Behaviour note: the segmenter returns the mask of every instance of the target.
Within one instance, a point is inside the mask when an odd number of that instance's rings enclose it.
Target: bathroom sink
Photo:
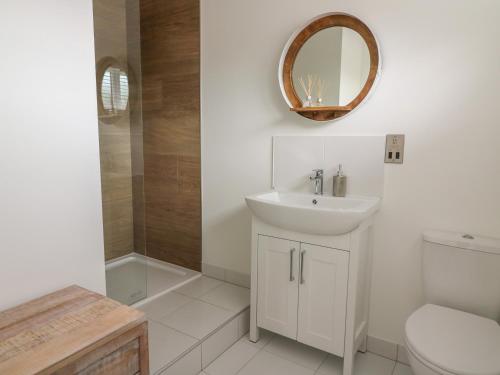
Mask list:
[[[256,217],[267,223],[288,230],[311,234],[324,235],[338,235],[350,232],[359,226],[361,222],[376,212],[380,205],[380,198],[359,196],[336,197],[297,193],[272,191],[246,197],[246,203]]]

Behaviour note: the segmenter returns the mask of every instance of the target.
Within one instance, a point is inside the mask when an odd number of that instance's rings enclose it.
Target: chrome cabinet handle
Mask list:
[[[291,282],[295,280],[295,277],[293,275],[293,255],[296,249],[294,248],[293,247],[290,251],[290,262],[289,277],[289,281]]]
[[[303,275],[304,261],[304,256],[306,252],[304,249],[300,254],[300,284],[304,284],[305,282]]]

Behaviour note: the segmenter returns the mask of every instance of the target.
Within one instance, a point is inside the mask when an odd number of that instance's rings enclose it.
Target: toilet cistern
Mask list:
[[[323,184],[324,170],[322,169],[314,169],[313,171],[313,175],[309,177],[310,180],[314,182],[314,187],[315,189],[314,194],[319,195],[323,195]]]

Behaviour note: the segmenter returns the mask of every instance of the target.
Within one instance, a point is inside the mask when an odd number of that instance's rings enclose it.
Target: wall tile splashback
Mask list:
[[[385,135],[379,136],[273,136],[273,186],[276,190],[304,192],[313,192],[313,184],[309,179],[313,169],[324,169],[324,195],[332,195],[333,183],[333,177],[336,173],[338,165],[342,163],[344,174],[348,177],[347,194],[353,195],[377,196],[382,197],[384,188],[384,167]]]

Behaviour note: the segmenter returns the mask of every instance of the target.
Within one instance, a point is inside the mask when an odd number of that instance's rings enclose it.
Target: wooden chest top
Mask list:
[[[104,344],[145,321],[143,313],[98,294],[76,286],[71,286],[0,313],[0,374],[36,374],[51,373],[65,366],[76,358],[91,352],[96,346]]]

